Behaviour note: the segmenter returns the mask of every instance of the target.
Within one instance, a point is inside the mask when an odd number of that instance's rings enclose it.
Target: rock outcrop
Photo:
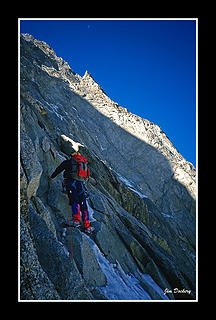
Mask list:
[[[196,171],[192,164],[186,161],[176,149],[160,127],[133,114],[110,99],[87,70],[83,77],[75,73],[63,59],[56,56],[55,52],[44,42],[34,39],[32,35],[22,34],[20,38],[20,300],[150,300],[173,299],[196,299]],[[89,194],[88,207],[95,231],[90,237],[76,229],[71,230],[74,261],[72,261],[69,230],[61,226],[68,218],[68,198],[61,190],[62,175],[57,176],[54,180],[48,179],[54,169],[78,147],[89,162],[91,176],[86,185]]]

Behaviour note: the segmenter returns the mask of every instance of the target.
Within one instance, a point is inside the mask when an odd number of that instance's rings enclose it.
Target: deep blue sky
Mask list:
[[[196,24],[196,20],[20,20],[20,32],[32,34],[36,39],[44,41],[52,47],[58,56],[62,57],[69,64],[73,71],[83,76],[86,70],[90,72],[95,80],[101,85],[109,97],[120,105],[127,108],[132,112],[159,125],[182,155],[196,167]]]

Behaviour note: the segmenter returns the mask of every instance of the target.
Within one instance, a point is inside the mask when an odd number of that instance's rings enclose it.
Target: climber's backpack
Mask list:
[[[75,155],[71,157],[72,163],[72,178],[79,181],[83,181],[82,182],[88,179],[90,175],[90,171],[88,167],[88,164],[87,159],[80,155]]]

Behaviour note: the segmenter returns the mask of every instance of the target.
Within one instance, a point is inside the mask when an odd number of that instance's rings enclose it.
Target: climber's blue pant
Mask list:
[[[84,227],[88,227],[90,225],[89,220],[89,215],[86,200],[85,191],[82,182],[75,180],[71,181],[67,181],[66,184],[66,189],[68,193],[69,201],[70,206],[71,204],[72,210],[72,220],[73,220],[81,221],[81,217],[80,210],[82,214],[82,221],[84,225]]]

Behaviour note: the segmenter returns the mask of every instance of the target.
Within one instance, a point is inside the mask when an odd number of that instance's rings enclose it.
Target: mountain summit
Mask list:
[[[196,171],[192,164],[185,160],[159,126],[130,112],[109,98],[101,86],[96,82],[87,70],[82,77],[71,69],[67,62],[56,55],[53,49],[44,42],[34,39],[32,35],[22,34],[20,38],[20,300],[176,300],[195,300],[196,293]],[[96,230],[90,237],[76,229],[71,229],[72,249],[68,229],[64,227],[71,209],[68,205],[68,198],[62,191],[62,179],[61,175],[50,181],[49,177],[56,167],[78,147],[88,160],[91,175],[86,185],[89,195],[88,206],[92,224]],[[73,253],[74,261],[70,260]]]

